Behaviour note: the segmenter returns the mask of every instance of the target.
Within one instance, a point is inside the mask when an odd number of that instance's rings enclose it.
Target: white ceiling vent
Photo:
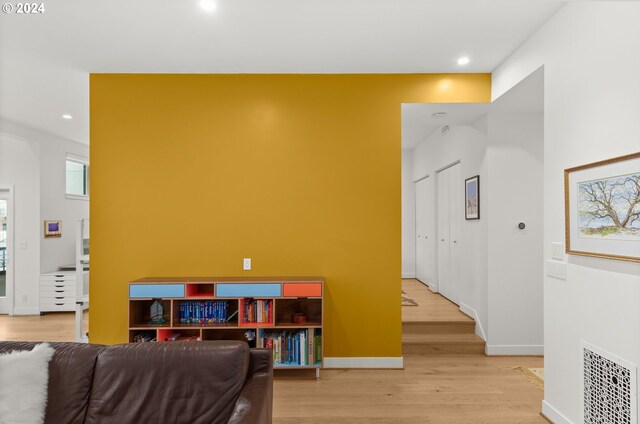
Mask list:
[[[609,353],[582,341],[583,380],[584,386],[584,424],[637,424],[636,366]]]

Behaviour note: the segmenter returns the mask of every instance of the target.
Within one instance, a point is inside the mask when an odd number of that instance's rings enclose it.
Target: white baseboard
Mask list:
[[[403,271],[402,276],[402,278],[405,279],[412,279],[416,278],[416,274],[414,273],[409,272],[405,273]]]
[[[403,369],[403,357],[324,357],[324,368],[382,368]]]
[[[38,307],[14,307],[13,315],[39,315],[40,311]]]
[[[434,293],[438,293],[437,285],[436,287],[434,284],[429,283],[425,284],[428,286],[429,290],[430,290]]]
[[[549,420],[554,424],[574,424],[555,408],[543,399],[542,404],[542,412],[543,416]]]
[[[544,354],[544,345],[488,345],[487,343],[485,350],[486,355],[490,356],[495,355],[522,356],[528,356],[530,355],[539,356]]]
[[[477,312],[469,306],[461,302],[459,306],[460,311],[474,320],[476,324],[475,329],[475,333],[484,340],[487,341],[487,339],[483,328],[482,323],[478,316]]]

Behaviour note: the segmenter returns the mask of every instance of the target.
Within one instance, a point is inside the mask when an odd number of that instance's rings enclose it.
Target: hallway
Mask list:
[[[405,279],[402,284],[404,296],[414,300],[419,306],[402,306],[403,354],[484,354],[485,342],[475,334],[475,321],[459,311],[459,307],[439,294],[431,292],[426,285],[415,279]]]

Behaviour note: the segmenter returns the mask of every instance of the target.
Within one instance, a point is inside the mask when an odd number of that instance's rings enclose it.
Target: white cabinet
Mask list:
[[[416,217],[415,221],[416,227],[416,278],[425,284],[431,285],[435,287],[435,256],[433,248],[433,214],[434,202],[431,178],[426,178],[415,182],[416,212]]]
[[[457,164],[438,172],[437,177],[437,237],[438,291],[454,303],[459,304],[460,229],[461,223],[463,219],[464,191],[460,176],[460,165]]]
[[[57,271],[59,272],[46,273],[40,275],[40,312],[61,311],[75,311],[78,284],[77,279],[77,275],[75,271]],[[84,281],[80,283],[84,287],[88,285],[89,272],[87,271],[83,272]]]

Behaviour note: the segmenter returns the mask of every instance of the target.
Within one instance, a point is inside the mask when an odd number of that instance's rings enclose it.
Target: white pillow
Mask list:
[[[0,355],[0,424],[43,424],[47,397],[48,375],[48,364],[54,353],[54,349],[44,342],[35,346],[32,351],[14,351]]]

